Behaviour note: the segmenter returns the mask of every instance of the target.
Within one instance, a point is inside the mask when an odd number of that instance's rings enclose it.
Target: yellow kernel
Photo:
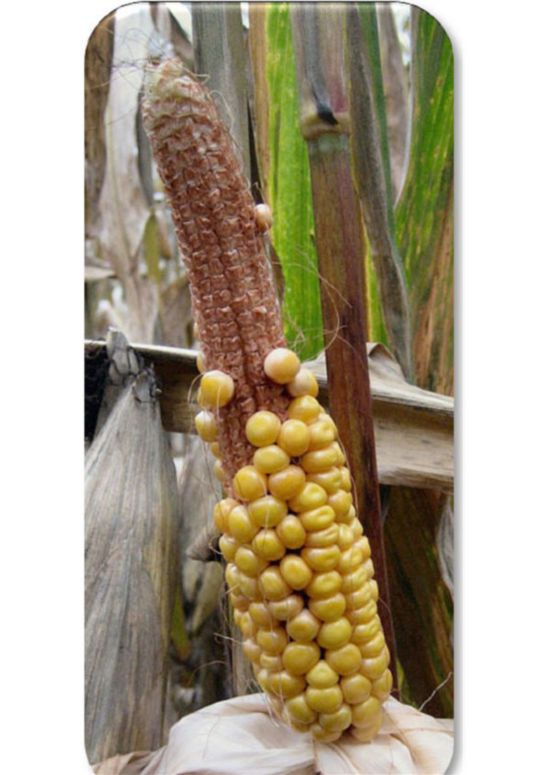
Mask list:
[[[317,688],[312,686],[308,686],[305,693],[307,703],[311,709],[321,713],[333,713],[340,708],[343,703],[343,697],[341,689],[337,684],[326,688]]]
[[[242,649],[245,655],[251,662],[255,663],[259,663],[259,658],[261,654],[261,647],[253,639],[249,638],[242,641]]]
[[[315,421],[322,410],[318,401],[314,397],[305,395],[292,399],[288,408],[288,415],[290,419],[299,420],[307,424]]]
[[[361,588],[363,584],[369,580],[369,573],[367,567],[362,564],[349,573],[342,575],[342,582],[341,591],[345,594],[353,592]]]
[[[321,623],[308,609],[304,609],[289,621],[286,626],[287,632],[291,639],[298,642],[308,642],[314,640],[320,628]]]
[[[252,521],[246,507],[242,504],[238,504],[229,512],[227,520],[227,531],[236,539],[241,543],[249,543],[257,533],[259,529]]]
[[[293,675],[303,675],[309,671],[320,659],[320,649],[315,642],[304,643],[290,642],[285,648],[282,657],[283,664],[286,670]]]
[[[341,689],[346,702],[352,705],[361,703],[368,699],[371,693],[372,685],[370,681],[363,675],[359,673],[355,673],[352,675],[344,676],[340,682]]]
[[[271,208],[266,203],[260,203],[254,206],[254,216],[257,227],[260,232],[266,232],[272,227],[273,221]]]
[[[272,693],[284,698],[290,698],[302,693],[306,686],[305,679],[286,670],[281,671],[270,675],[270,689]]]
[[[256,468],[263,474],[273,474],[281,471],[289,465],[290,459],[286,452],[282,448],[275,444],[271,444],[257,449],[253,456],[253,462]]]
[[[322,410],[318,416],[318,420],[324,421],[329,423],[332,427],[335,433],[335,436],[338,436],[338,432],[337,427],[333,418],[329,415],[327,411]]]
[[[251,638],[256,634],[257,628],[255,624],[249,614],[249,612],[237,612],[238,616],[235,616],[235,620],[238,626],[245,638]]]
[[[370,559],[371,555],[371,551],[369,542],[367,537],[364,535],[356,541],[355,544],[356,547],[359,548],[362,553],[364,560]]]
[[[306,540],[306,547],[324,547],[331,546],[338,541],[339,531],[339,526],[335,524],[332,524],[321,530],[308,533]]]
[[[378,656],[366,658],[362,659],[360,671],[371,680],[375,680],[381,677],[388,666],[390,662],[390,656],[386,645]]]
[[[359,646],[366,643],[381,630],[381,623],[378,615],[374,615],[368,622],[355,624],[351,640]]]
[[[257,578],[248,575],[242,572],[239,578],[239,590],[241,594],[251,601],[255,601],[260,600],[261,596]]]
[[[296,457],[305,453],[308,448],[309,438],[309,433],[307,425],[299,419],[289,419],[282,424],[277,438],[278,445],[291,457]]]
[[[309,601],[309,608],[313,614],[323,621],[331,622],[337,620],[346,611],[346,601],[343,593],[336,593],[335,595],[322,599],[314,599]]]
[[[356,510],[352,503],[346,512],[340,511],[336,518],[336,522],[343,524],[353,527],[355,521],[359,522],[359,520],[356,520]],[[350,495],[350,493],[345,493],[346,495]]]
[[[336,466],[344,466],[346,463],[346,457],[339,443],[334,442],[332,446],[335,451],[337,457],[336,462]]]
[[[213,514],[215,525],[220,532],[228,532],[228,523],[227,519],[232,509],[238,505],[237,501],[231,498],[226,498],[216,503],[214,507]]]
[[[220,460],[215,460],[214,467],[214,474],[219,481],[223,482],[225,477],[225,473]]]
[[[378,587],[376,580],[372,579],[369,581],[371,592],[372,598],[373,600],[378,601],[379,592]]]
[[[255,500],[266,494],[267,490],[267,481],[265,475],[258,471],[254,466],[249,465],[243,467],[238,470],[233,479],[233,486],[235,494],[240,500],[247,501]]]
[[[355,727],[366,727],[373,722],[381,711],[381,705],[377,698],[370,696],[368,699],[352,707],[352,722]]]
[[[351,475],[349,470],[345,465],[339,469],[341,477],[340,484],[340,488],[351,493],[352,489],[352,484]]]
[[[369,742],[373,740],[381,729],[383,721],[383,714],[381,709],[375,718],[368,726],[364,728],[353,726],[349,729],[353,737],[363,743]]]
[[[222,407],[229,403],[234,394],[235,386],[232,377],[224,372],[217,370],[205,372],[201,378],[200,387],[200,394],[202,405],[210,409]]]
[[[264,410],[255,413],[247,420],[245,428],[246,437],[251,444],[256,447],[263,447],[273,444],[276,440],[281,426],[281,422],[278,416],[272,412]]]
[[[305,484],[306,480],[304,472],[300,466],[293,465],[289,465],[277,473],[271,474],[268,478],[268,488],[271,494],[278,498],[286,501],[292,498],[298,494]]]
[[[249,614],[254,623],[261,628],[268,628],[273,626],[275,622],[275,619],[264,602],[252,602],[249,606]]]
[[[269,671],[264,668],[260,669],[255,673],[255,664],[254,666],[254,670],[256,677],[258,683],[263,690],[263,691],[268,692],[270,691],[270,675]]]
[[[363,658],[371,658],[379,656],[385,647],[385,641],[383,631],[379,628],[378,632],[373,635],[368,641],[358,644]]]
[[[307,683],[314,688],[327,688],[336,685],[339,681],[339,675],[330,667],[324,659],[318,661],[311,670],[307,672],[306,677]]]
[[[329,506],[325,505],[318,508],[303,512],[299,515],[302,523],[305,529],[310,532],[319,531],[323,530],[333,523],[335,516],[334,512]]]
[[[303,469],[307,473],[313,473],[327,470],[335,465],[337,456],[336,450],[333,443],[326,447],[308,452],[302,456],[300,463]]]
[[[281,715],[289,726],[293,729],[302,733],[307,733],[310,729],[310,725],[306,724],[300,723],[289,718],[286,713],[285,716],[282,711]]]
[[[347,615],[349,619],[354,626],[370,622],[377,612],[376,602],[371,598],[368,602],[361,607],[354,609],[348,611]]]
[[[360,550],[353,544],[349,548],[342,552],[340,558],[337,568],[341,573],[345,574],[349,573],[363,564],[363,558]]]
[[[306,588],[307,593],[312,599],[321,598],[323,599],[331,597],[340,591],[342,583],[342,577],[336,570],[315,574]]]
[[[319,715],[318,721],[322,728],[329,732],[342,732],[350,726],[352,722],[352,712],[350,706],[344,703],[343,703],[339,709],[331,713],[323,713]]]
[[[218,429],[216,420],[214,416],[210,411],[202,410],[195,416],[194,421],[197,433],[203,441],[210,443],[216,441],[218,434]]]
[[[317,380],[314,374],[309,368],[301,367],[299,371],[293,379],[287,385],[287,390],[292,397],[297,397],[307,395],[315,397],[319,394],[319,388]]]
[[[303,546],[305,542],[307,534],[303,525],[299,518],[292,514],[289,514],[277,525],[276,532],[284,546],[289,549],[297,549]]]
[[[310,435],[309,450],[316,450],[322,448],[331,443],[335,440],[335,431],[332,423],[318,419],[308,425]]]
[[[212,454],[215,458],[219,459],[221,456],[220,446],[218,442],[212,442],[209,446],[209,448]]]
[[[228,588],[230,592],[239,593],[239,571],[237,567],[234,562],[229,562],[225,569],[225,580]]]
[[[286,348],[280,348],[273,349],[267,356],[264,361],[264,371],[271,380],[279,384],[286,384],[292,381],[300,370],[300,360],[294,352]]]
[[[248,508],[250,519],[256,525],[262,527],[274,527],[278,525],[287,514],[287,506],[285,502],[270,495],[265,495],[249,503]]]
[[[260,588],[265,598],[272,601],[280,601],[287,597],[291,594],[292,590],[282,577],[278,566],[269,566],[261,573],[259,581]],[[274,614],[278,619],[282,618]]]
[[[301,556],[305,561],[313,570],[321,572],[332,570],[336,568],[341,554],[338,546],[335,543],[334,545],[323,547],[310,547],[304,548],[301,552]]]
[[[319,723],[315,723],[310,726],[310,731],[317,742],[331,743],[336,741],[342,736],[342,732],[336,731],[331,732],[323,729]]]
[[[353,592],[347,593],[345,597],[348,610],[351,611],[364,607],[369,601],[373,599],[373,591],[370,582],[366,582],[361,588]]]
[[[352,522],[349,523],[351,528],[353,532],[355,541],[359,540],[363,534],[363,526],[358,518],[354,518]],[[349,512],[355,512],[354,506],[352,506]]]
[[[284,579],[293,590],[301,590],[308,586],[312,579],[313,575],[312,571],[303,559],[297,555],[287,555],[280,561],[280,571]]]
[[[337,649],[347,644],[350,640],[352,633],[352,626],[346,617],[342,617],[337,620],[327,623],[322,624],[321,628],[318,634],[317,641],[320,647],[327,649]]]
[[[285,547],[274,529],[262,529],[257,533],[252,542],[253,551],[260,557],[270,562],[281,559],[285,553]]]
[[[231,536],[227,535],[222,535],[219,539],[219,547],[224,558],[227,563],[233,562],[236,552],[240,545],[238,541]]]
[[[199,373],[202,374],[206,371],[205,366],[203,354],[201,351],[198,351],[196,355],[196,367]],[[198,339],[200,337],[194,337]]]
[[[278,672],[283,670],[283,663],[280,655],[269,654],[264,652],[259,656],[259,663],[260,667],[264,668],[272,672]]]
[[[352,494],[341,489],[329,496],[328,503],[334,510],[337,517],[346,515],[352,505]]]
[[[348,549],[354,545],[355,539],[354,534],[352,530],[348,525],[342,524],[338,524],[338,544],[342,552],[344,552]]]
[[[317,716],[316,712],[311,709],[307,703],[305,694],[302,693],[286,701],[285,708],[290,719],[304,724],[310,724],[314,722]]]
[[[382,676],[373,682],[371,693],[382,703],[389,697],[392,689],[393,681],[393,677],[390,670],[386,669]]]
[[[304,599],[299,595],[293,594],[283,599],[277,600],[272,600],[269,603],[269,609],[276,619],[282,621],[289,620],[298,614],[304,608]]]
[[[261,648],[268,654],[277,655],[281,654],[284,650],[288,641],[286,631],[281,627],[278,627],[270,629],[259,629],[255,636],[256,641]]]
[[[362,659],[359,648],[354,644],[349,643],[337,649],[326,651],[325,658],[329,665],[337,672],[341,675],[348,675],[359,670],[362,663]]]
[[[341,478],[340,469],[333,467],[324,471],[308,474],[305,478],[309,481],[319,485],[325,490],[328,495],[332,495],[340,489],[341,485]]]
[[[237,567],[240,571],[248,576],[256,577],[266,566],[266,561],[258,557],[249,546],[240,546],[236,553],[234,561]]]
[[[249,600],[243,595],[231,592],[229,594],[229,599],[233,608],[236,610],[242,611],[244,612],[248,610],[249,604]]]
[[[289,508],[293,511],[298,513],[304,511],[317,508],[325,504],[328,497],[324,489],[319,485],[308,481],[302,488],[299,493],[292,498],[289,502]]]

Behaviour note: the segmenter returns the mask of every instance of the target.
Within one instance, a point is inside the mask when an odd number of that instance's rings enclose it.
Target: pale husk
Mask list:
[[[347,734],[334,744],[315,743],[310,735],[296,732],[274,718],[263,695],[254,693],[215,704],[183,718],[171,728],[167,746],[147,756],[140,753],[130,757],[115,757],[94,767],[95,775],[221,775],[332,775],[382,775],[386,773],[412,775],[442,775],[447,769],[453,753],[453,721],[438,720],[392,698],[386,701],[383,727],[373,742],[362,744]]]

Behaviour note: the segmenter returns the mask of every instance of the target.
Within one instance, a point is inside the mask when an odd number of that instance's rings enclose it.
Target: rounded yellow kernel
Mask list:
[[[335,451],[337,457],[335,465],[339,466],[344,466],[346,463],[346,456],[338,442],[333,442],[332,446]]]
[[[239,578],[239,592],[250,601],[256,601],[261,599],[261,595],[257,578],[250,576],[242,572]]]
[[[228,532],[228,516],[231,510],[238,505],[237,501],[231,498],[226,498],[216,503],[214,507],[213,514],[215,524],[218,530],[223,533]]]
[[[248,610],[249,604],[249,600],[243,595],[231,592],[229,594],[229,599],[231,604],[234,609],[244,612]]]
[[[342,577],[336,570],[320,573],[316,573],[306,588],[307,595],[313,599],[322,598],[322,599],[329,598],[339,592],[342,584]]]
[[[285,708],[290,720],[299,722],[303,724],[311,724],[316,720],[317,716],[316,712],[311,709],[307,703],[305,694],[302,693],[286,701]]]
[[[288,642],[287,634],[282,627],[277,627],[270,629],[259,629],[255,635],[255,639],[257,643],[263,651],[269,654],[274,655],[282,654]]]
[[[273,615],[277,620],[284,621],[289,620],[298,614],[304,608],[304,600],[299,594],[292,594],[283,599],[277,600],[271,600],[269,603],[269,609]]]
[[[275,444],[271,444],[260,448],[256,450],[253,456],[253,463],[258,470],[264,474],[273,474],[281,471],[289,465],[290,459],[286,452],[279,446]]]
[[[198,351],[196,355],[196,367],[199,373],[202,374],[206,371],[204,359],[202,351]]]
[[[373,617],[377,614],[377,609],[376,602],[371,598],[363,606],[348,611],[347,615],[354,627],[360,624],[365,624],[371,621]]]
[[[321,531],[328,527],[332,524],[335,518],[335,514],[329,506],[325,505],[320,507],[299,513],[300,519],[305,529],[310,532]]]
[[[303,546],[305,542],[307,534],[303,525],[299,518],[292,514],[289,514],[277,525],[276,530],[277,535],[285,547],[289,549],[297,549]]]
[[[275,565],[271,565],[261,572],[259,582],[260,588],[265,598],[271,601],[280,601],[287,597],[291,594],[292,590],[283,578],[280,572],[279,567]],[[277,619],[281,619],[273,612]]]
[[[348,523],[353,531],[355,541],[358,541],[362,537],[363,533],[363,526],[358,518],[354,517],[352,521]],[[350,513],[355,512],[354,505],[349,510]]]
[[[254,216],[257,227],[260,232],[266,232],[272,227],[273,219],[271,208],[266,203],[260,203],[254,206]]]
[[[241,543],[249,543],[257,533],[259,529],[251,519],[247,508],[242,504],[237,504],[229,513],[226,521],[227,525],[226,531]]]
[[[292,640],[299,642],[308,642],[315,639],[320,628],[321,622],[308,609],[304,609],[289,621],[286,626],[287,633]]]
[[[355,591],[346,594],[345,597],[348,610],[351,611],[363,608],[369,601],[373,599],[373,594],[371,584],[371,582],[366,582],[363,586]]]
[[[352,722],[352,712],[350,706],[345,703],[343,703],[338,710],[331,713],[323,713],[319,715],[318,721],[322,728],[329,732],[342,732],[350,726]]]
[[[358,704],[352,705],[352,722],[355,727],[368,727],[376,718],[381,710],[381,705],[376,697],[370,696],[368,699]]]
[[[209,446],[209,448],[212,454],[215,458],[219,459],[221,456],[220,446],[218,442],[212,442]]]
[[[323,729],[319,723],[315,723],[310,726],[310,731],[317,742],[330,743],[337,741],[342,735],[342,732],[338,731],[330,731]]]
[[[261,647],[253,639],[249,638],[242,641],[242,650],[245,655],[251,662],[255,663],[259,663],[259,658],[261,654]]]
[[[236,566],[240,571],[248,576],[255,577],[266,567],[266,561],[258,557],[249,546],[240,546],[236,553],[234,561]]]
[[[342,552],[344,552],[348,549],[354,545],[355,539],[354,534],[351,528],[347,525],[342,524],[338,524],[338,544]]]
[[[289,508],[293,511],[297,513],[317,508],[323,505],[327,502],[328,497],[326,492],[320,485],[307,481],[297,495],[290,499],[289,504]]]
[[[351,640],[359,646],[368,642],[381,630],[381,623],[378,615],[374,615],[368,622],[355,624]]]
[[[323,471],[309,474],[306,476],[306,480],[319,485],[325,490],[328,495],[332,495],[340,489],[341,483],[340,469],[333,467]]]
[[[292,397],[297,397],[307,395],[314,397],[318,396],[319,390],[318,383],[316,377],[312,371],[305,367],[301,367],[295,377],[287,385],[287,390]]]
[[[349,643],[339,648],[332,650],[327,650],[325,654],[325,658],[328,663],[335,671],[341,675],[348,675],[359,670],[362,663],[362,658],[359,648],[354,644]]]
[[[338,435],[338,431],[335,422],[328,412],[322,409],[322,410],[318,416],[318,420],[324,421],[329,423],[333,428],[336,438]]]
[[[322,547],[322,548],[334,545],[338,541],[339,531],[339,526],[336,524],[332,524],[321,530],[308,533],[305,542],[307,547]]]
[[[252,522],[259,527],[274,527],[280,523],[287,514],[287,506],[285,502],[270,495],[265,495],[249,503],[248,506],[249,515]]]
[[[350,492],[341,489],[329,496],[328,503],[334,510],[337,517],[346,515],[352,505],[352,496]]]
[[[305,453],[308,448],[309,438],[309,433],[307,425],[299,419],[289,419],[282,423],[277,439],[277,444],[291,457],[296,457]]]
[[[313,614],[323,621],[329,622],[337,620],[346,611],[346,601],[343,593],[337,593],[329,597],[322,599],[314,599],[309,601],[309,608]]]
[[[341,573],[346,574],[351,572],[363,564],[363,557],[361,551],[353,543],[349,548],[342,552],[340,558],[337,568]]]
[[[285,547],[274,529],[262,529],[254,537],[251,545],[254,552],[260,557],[270,562],[281,559],[285,553]]]
[[[327,688],[333,686],[339,682],[339,675],[331,668],[325,660],[321,659],[307,673],[306,676],[307,683],[314,688]]]
[[[206,371],[202,376],[200,384],[200,394],[202,405],[210,409],[218,408],[227,405],[233,397],[235,388],[234,381],[230,375],[218,370]]]
[[[327,649],[337,649],[347,644],[350,640],[352,633],[352,626],[348,620],[343,616],[337,620],[327,623],[322,624],[321,628],[318,634],[317,641],[320,647]]]
[[[223,482],[225,478],[225,474],[221,461],[217,459],[214,464],[214,474],[217,479],[221,482]]]
[[[378,601],[379,594],[378,585],[375,579],[371,579],[369,583],[372,597],[373,600]]]
[[[361,703],[368,699],[371,693],[372,685],[370,681],[363,675],[359,673],[355,673],[352,675],[341,677],[340,685],[345,701],[351,705]]]
[[[286,468],[276,473],[271,474],[268,478],[268,488],[271,494],[278,498],[286,501],[297,495],[304,486],[306,481],[305,474],[301,467],[296,465],[288,465]]]
[[[358,645],[363,658],[370,658],[379,656],[385,646],[385,641],[383,632],[379,626],[379,630],[368,640]]]
[[[363,743],[370,742],[376,737],[382,726],[383,720],[383,714],[381,709],[370,724],[366,727],[351,726],[350,731],[353,737]]]
[[[278,416],[270,411],[263,410],[255,413],[247,420],[245,428],[246,437],[251,444],[256,447],[263,447],[273,444],[276,440],[281,426],[281,422]]]
[[[228,588],[230,592],[237,594],[239,591],[239,578],[240,574],[238,569],[234,562],[229,562],[225,569],[225,580]]]
[[[387,650],[386,645],[378,656],[371,657],[362,659],[360,670],[363,674],[371,680],[375,680],[381,677],[384,672],[389,665],[390,661],[390,657],[388,649]]]
[[[371,692],[382,704],[390,695],[393,684],[393,677],[390,670],[386,669],[384,673],[377,679],[373,682]]]
[[[302,693],[305,689],[306,683],[303,678],[287,670],[283,670],[270,675],[270,691],[274,694],[284,698],[290,698]]]
[[[336,568],[340,557],[340,549],[336,544],[331,546],[321,547],[310,547],[304,548],[301,552],[301,556],[305,561],[314,571],[323,572],[329,571]]]
[[[340,488],[351,493],[352,489],[352,482],[351,475],[349,469],[345,466],[343,466],[339,469],[340,473]]]
[[[253,665],[257,681],[260,687],[266,692],[270,692],[270,674],[268,670],[264,668],[262,668],[255,672],[255,665]]]
[[[278,672],[283,670],[283,665],[282,660],[280,655],[270,654],[263,652],[259,658],[259,666],[266,669],[270,672]]]
[[[236,539],[231,536],[227,535],[222,535],[219,539],[219,547],[222,554],[226,562],[229,563],[233,561],[237,550],[239,548],[240,544]]]
[[[292,381],[296,376],[300,369],[300,360],[294,352],[286,348],[280,348],[273,349],[267,356],[264,361],[264,371],[271,380],[279,384],[286,384]]]
[[[266,628],[272,627],[275,623],[275,619],[264,602],[252,602],[249,606],[249,614],[254,623],[259,627],[267,629]]]
[[[309,685],[306,690],[305,695],[307,703],[312,710],[321,713],[333,713],[337,711],[343,703],[343,696],[339,684],[324,688],[317,688]]]
[[[321,407],[318,401],[312,396],[305,395],[292,399],[288,408],[288,415],[290,419],[300,420],[301,421],[308,424],[314,422],[317,418],[321,411]]]
[[[247,501],[251,501],[266,495],[267,489],[267,483],[266,476],[257,470],[254,466],[249,465],[243,467],[238,470],[233,479],[233,486],[235,494],[240,500]]]
[[[320,449],[331,443],[335,440],[335,431],[332,423],[318,419],[308,425],[310,434],[309,451]]]
[[[303,469],[307,473],[314,473],[327,470],[334,466],[336,462],[337,456],[336,450],[333,443],[328,446],[308,452],[302,456],[300,463]]]
[[[284,716],[283,711],[278,715],[281,715],[289,726],[293,729],[299,732],[304,733],[310,731],[310,725],[301,723],[293,720],[288,717],[286,713]]]
[[[202,410],[195,416],[194,421],[197,433],[203,441],[210,443],[216,441],[218,434],[218,428],[216,420],[214,416],[210,411]]]
[[[345,524],[354,528],[354,523],[360,520],[356,520],[356,510],[353,504],[351,504],[346,512],[340,511],[339,512],[336,517],[336,521],[341,524]],[[350,496],[350,493],[345,493],[345,494]],[[355,535],[355,531],[353,530],[353,531]]]
[[[280,561],[280,571],[284,579],[293,590],[302,590],[310,584],[313,576],[313,572],[303,559],[297,555],[287,555]]]
[[[255,623],[250,616],[248,611],[243,613],[238,611],[238,617],[235,616],[235,620],[238,626],[245,638],[251,638],[256,634],[257,628]]]
[[[345,594],[353,592],[361,588],[363,584],[367,582],[369,578],[369,572],[365,565],[361,564],[349,573],[342,575],[342,582],[341,591]]]
[[[290,642],[285,648],[282,657],[283,664],[286,670],[293,675],[303,675],[309,671],[320,659],[320,647],[314,642],[301,643],[297,642]]]
[[[369,541],[367,537],[363,535],[355,542],[355,546],[360,549],[361,552],[365,561],[369,560],[371,556],[371,551]]]

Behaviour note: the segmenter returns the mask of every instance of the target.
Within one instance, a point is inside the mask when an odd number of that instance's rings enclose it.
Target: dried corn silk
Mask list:
[[[265,227],[264,211],[257,214],[234,147],[203,84],[194,79],[177,60],[169,60],[149,70],[144,111],[145,123],[173,213],[182,256],[188,269],[193,302],[203,354],[203,375],[197,398],[202,408],[196,420],[198,433],[218,458],[214,468],[228,496],[216,505],[213,518],[222,535],[219,546],[226,562],[225,576],[236,622],[243,636],[243,649],[274,713],[299,732],[311,732],[316,741],[334,742],[347,730],[363,743],[377,736],[383,721],[382,705],[392,689],[390,659],[377,609],[378,592],[369,544],[353,503],[351,479],[334,421],[317,402],[318,386],[313,374],[301,366],[298,356],[285,346],[278,302],[260,235]]]

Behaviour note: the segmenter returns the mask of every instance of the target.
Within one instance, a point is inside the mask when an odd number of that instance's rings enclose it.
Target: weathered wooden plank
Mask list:
[[[423,390],[407,383],[397,363],[383,346],[369,344],[368,351],[379,478],[382,484],[439,489],[450,493],[453,488],[453,398]],[[168,347],[135,344],[131,346],[154,366],[161,388],[160,402],[163,426],[167,431],[194,433],[193,419],[198,409],[195,399],[198,375],[195,351]],[[319,359],[311,365],[317,375],[320,386],[320,400],[325,407],[329,402],[327,381],[323,361]],[[84,344],[87,352],[104,348],[105,342],[89,341]]]

